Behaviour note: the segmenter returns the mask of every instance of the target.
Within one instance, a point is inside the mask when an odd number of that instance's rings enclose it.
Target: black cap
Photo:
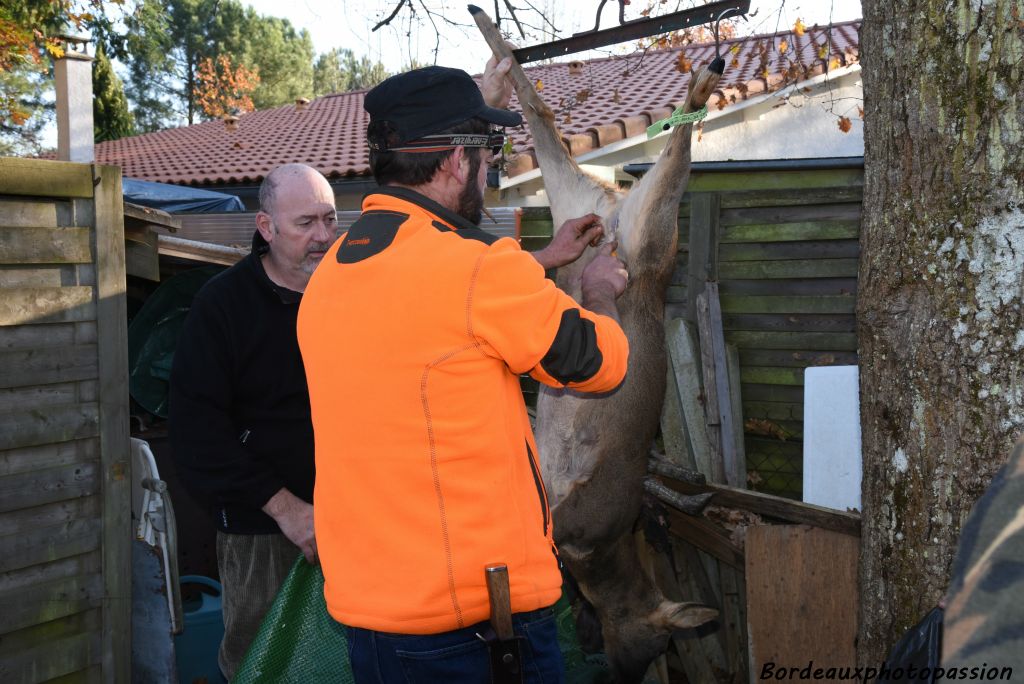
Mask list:
[[[487,106],[475,81],[463,70],[437,66],[430,66],[389,77],[365,95],[364,107],[370,116],[370,123],[387,122],[390,130],[386,141],[375,135],[367,135],[371,148],[382,150],[400,145],[444,130],[475,117],[499,126],[517,126],[523,122],[519,113]]]

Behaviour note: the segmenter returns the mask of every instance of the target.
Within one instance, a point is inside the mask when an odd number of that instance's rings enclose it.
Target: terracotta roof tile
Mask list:
[[[125,176],[169,183],[199,185],[256,184],[277,164],[299,161],[307,163],[334,179],[369,175],[365,133],[368,118],[362,107],[365,90],[320,97],[299,112],[293,104],[243,115],[232,133],[222,121],[213,121],[96,144],[97,161],[122,166]],[[714,58],[714,44],[702,44],[648,52],[641,56],[601,58],[583,63],[582,73],[570,74],[567,62],[527,67],[529,78],[542,82],[541,96],[555,110],[558,127],[575,156],[643,132],[651,122],[669,115],[683,101],[691,77],[675,69],[681,51],[696,69]],[[858,61],[860,20],[827,27],[812,27],[800,38],[789,31],[723,42],[721,49],[728,65],[724,76],[708,107],[737,102],[822,73],[833,58],[843,67]],[[530,133],[525,126],[510,130],[515,154],[506,171],[512,177],[536,167]],[[781,55],[777,50],[781,40],[787,40],[788,50]],[[522,111],[515,96],[509,108]],[[828,57],[818,56],[823,45]]]

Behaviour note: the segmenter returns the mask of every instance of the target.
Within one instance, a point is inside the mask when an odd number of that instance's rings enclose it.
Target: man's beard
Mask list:
[[[467,183],[459,195],[456,213],[474,225],[479,225],[481,220],[484,201],[483,193],[477,183],[477,176],[482,162],[480,156],[473,155],[470,160],[470,165]]]

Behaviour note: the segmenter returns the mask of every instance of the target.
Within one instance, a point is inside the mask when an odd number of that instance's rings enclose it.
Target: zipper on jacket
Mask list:
[[[528,442],[526,442],[526,448],[530,464],[542,510],[543,520],[543,531],[545,536],[547,536],[549,523],[550,514],[542,480],[536,461]]]

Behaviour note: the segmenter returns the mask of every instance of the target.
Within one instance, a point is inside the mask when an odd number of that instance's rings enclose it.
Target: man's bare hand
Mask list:
[[[584,216],[566,221],[559,229],[548,246],[543,249],[533,253],[534,258],[546,269],[555,268],[570,264],[580,257],[588,245],[596,247],[605,233],[601,217],[595,214],[588,214]]]
[[[506,58],[499,63],[493,55],[486,65],[480,87],[485,103],[489,106],[503,109],[507,108],[513,89],[511,81],[507,76],[512,65],[512,58]]]
[[[308,562],[312,564],[317,563],[317,548],[314,534],[313,515],[313,506],[292,494],[287,488],[282,488],[263,505],[262,510],[273,518],[285,536],[300,549]]]
[[[602,246],[598,255],[586,267],[581,276],[582,304],[586,309],[618,319],[616,300],[624,291],[628,282],[628,273],[623,262],[613,255],[618,243],[611,242]]]

